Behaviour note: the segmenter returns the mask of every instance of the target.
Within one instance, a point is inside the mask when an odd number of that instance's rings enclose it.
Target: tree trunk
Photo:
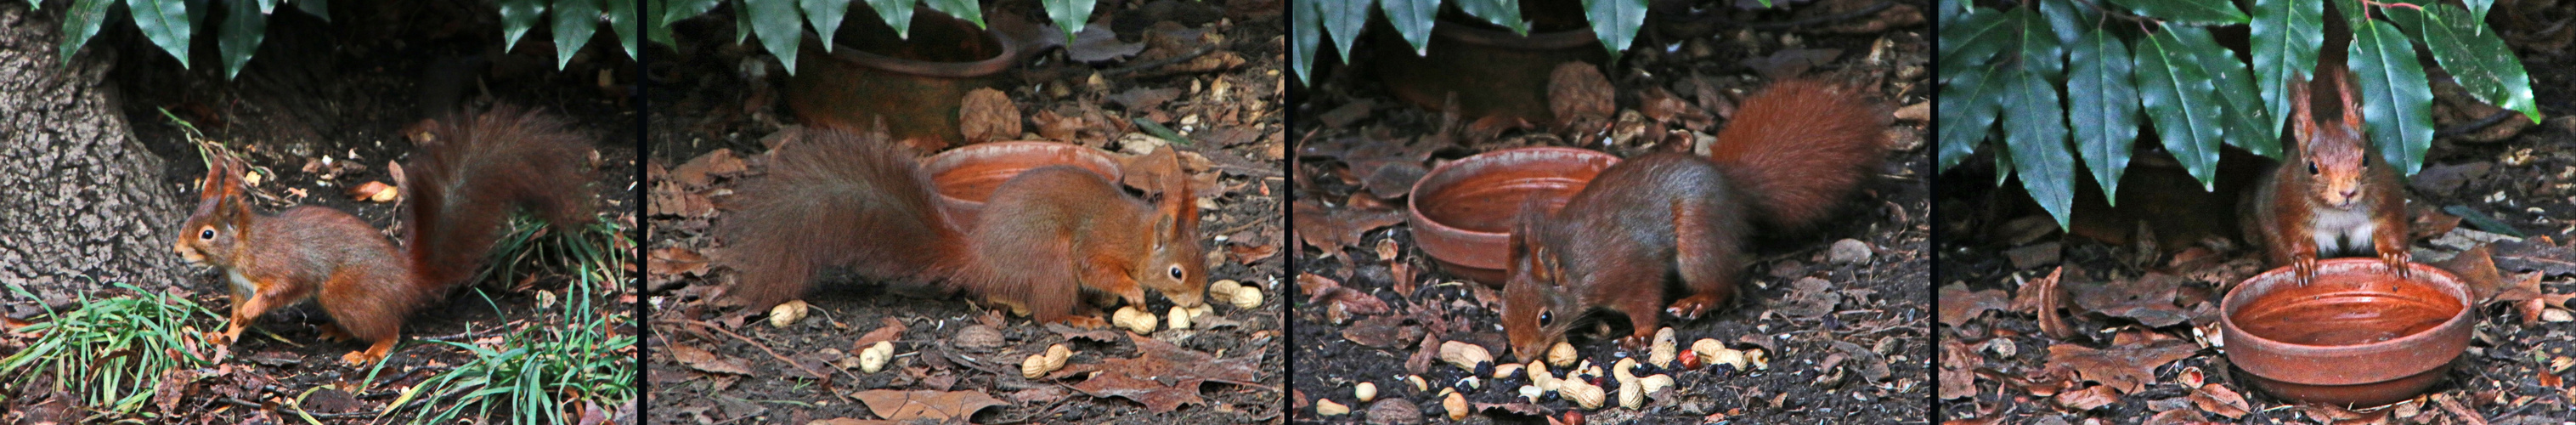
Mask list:
[[[104,75],[113,64],[113,49],[103,49],[95,40],[66,66],[58,55],[62,23],[69,1],[35,12],[23,1],[0,0],[0,124],[0,166],[0,284],[23,288],[56,305],[111,283],[126,282],[150,290],[183,285],[186,268],[172,249],[173,230],[185,217],[176,192],[158,184],[164,162],[133,139]],[[13,293],[0,298],[19,299]]]

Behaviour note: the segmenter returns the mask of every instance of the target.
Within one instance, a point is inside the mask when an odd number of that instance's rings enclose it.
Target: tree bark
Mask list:
[[[174,189],[158,185],[164,162],[134,140],[105,76],[114,61],[112,49],[101,48],[96,38],[67,64],[57,55],[68,2],[32,12],[24,1],[0,1],[0,124],[0,181],[0,284],[27,289],[51,305],[75,299],[77,295],[123,281],[148,290],[184,285],[187,268],[172,250],[173,230],[186,217]],[[24,301],[12,293],[0,298]]]

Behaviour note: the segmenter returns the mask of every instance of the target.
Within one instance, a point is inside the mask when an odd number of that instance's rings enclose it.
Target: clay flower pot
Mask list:
[[[937,13],[915,13],[909,40],[901,38],[888,26],[864,9],[855,9],[844,22],[835,48],[827,54],[818,38],[807,36],[799,50],[799,71],[789,81],[786,99],[797,117],[807,124],[861,132],[870,130],[881,117],[892,137],[925,149],[937,149],[961,142],[960,105],[962,97],[971,90],[993,86],[1000,72],[1011,68],[1020,58],[1017,46],[995,31],[977,29],[972,23]]]
[[[1592,30],[1584,24],[1580,2],[1524,1],[1522,15],[1543,21],[1534,24],[1526,37],[1457,13],[1444,13],[1434,27],[1426,54],[1418,56],[1392,27],[1381,23],[1374,26],[1372,43],[1376,46],[1373,69],[1396,97],[1425,108],[1440,110],[1447,94],[1456,93],[1461,115],[1469,119],[1496,115],[1521,118],[1533,123],[1556,123],[1547,103],[1547,89],[1551,72],[1562,63],[1579,61],[1597,64],[1606,62],[1609,56]],[[1550,17],[1573,17],[1566,23],[1552,23]]]
[[[1070,165],[1086,169],[1114,182],[1120,178],[1121,171],[1117,161],[1104,152],[1079,145],[1044,141],[1012,141],[976,144],[940,153],[925,160],[924,167],[931,175],[940,197],[938,207],[956,228],[963,229],[973,226],[986,200],[999,185],[1024,171],[1052,165]]]
[[[1409,194],[1407,219],[1418,245],[1449,273],[1490,285],[1502,284],[1508,257],[1508,239],[1513,221],[1525,203],[1534,199],[1546,203],[1549,211],[1559,208],[1601,172],[1620,160],[1612,155],[1591,150],[1556,147],[1533,147],[1487,152],[1440,165],[1416,182]]]
[[[2400,280],[2376,257],[2320,260],[2314,282],[2303,287],[2293,282],[2289,267],[2272,270],[2241,283],[2222,300],[2221,321],[2226,353],[2242,381],[2271,394],[2296,401],[2354,406],[2382,405],[2414,397],[2441,380],[2470,341],[2476,314],[2469,293],[2454,274],[2422,264],[2410,265],[2411,278]]]

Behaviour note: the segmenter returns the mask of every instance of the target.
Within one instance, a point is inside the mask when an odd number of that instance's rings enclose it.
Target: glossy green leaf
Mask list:
[[[2049,23],[2034,8],[2022,7],[2010,12],[2018,25],[2014,37],[2015,44],[2012,54],[2018,57],[2019,65],[2036,73],[2039,78],[2052,81],[2062,79],[2064,70],[2063,49],[2055,35],[2048,27]]]
[[[1647,8],[1647,0],[1584,0],[1585,14],[1598,38],[1609,51],[1614,61],[1631,45],[1638,31],[1642,27]]]
[[[218,36],[218,43],[224,63],[225,75],[228,80],[236,77],[245,64],[250,60],[263,40],[268,15],[259,11],[260,5],[255,2],[245,1],[231,2],[228,15],[221,25]]]
[[[2396,21],[2420,26],[2425,44],[2442,67],[2451,74],[2458,83],[2477,99],[2502,108],[2520,111],[2536,124],[2541,118],[2534,101],[2526,71],[2511,49],[2492,31],[2470,17],[2471,11],[2453,5],[2443,4],[2425,7],[2428,13],[2405,8],[2390,8],[2387,13]]]
[[[2360,87],[2359,98],[2368,135],[2389,163],[2411,176],[2420,169],[2422,159],[2429,148],[2433,133],[2430,107],[2432,98],[2426,76],[2416,57],[2411,41],[2399,35],[2393,25],[2375,20],[2366,20],[2353,28],[2353,39],[2346,61]]]
[[[1370,0],[1321,0],[1318,5],[1326,32],[1331,37],[1334,46],[1341,57],[1343,63],[1350,63],[1350,56],[1354,41],[1363,29],[1370,16]]]
[[[923,0],[933,10],[953,17],[971,22],[979,28],[986,28],[986,23],[981,12],[979,3],[975,0]]]
[[[320,18],[326,22],[330,22],[330,17],[327,0],[292,0],[299,10],[309,15]]]
[[[803,33],[804,24],[794,0],[745,0],[749,25],[762,45],[782,62],[790,76],[795,74],[799,60],[798,51]]]
[[[1964,0],[1937,0],[1936,7],[1937,21],[1940,27],[1947,27],[1957,23],[1959,18],[1967,14],[1969,6],[1968,2]]]
[[[2168,27],[2174,24],[2208,25],[2229,24],[2242,24],[2248,21],[2249,17],[2228,0],[2118,0],[2114,2],[2128,7],[2134,12],[2141,16],[2165,20]]]
[[[1454,3],[1468,15],[1482,19],[1489,23],[1510,29],[1517,34],[1527,36],[1528,23],[1521,15],[1518,0],[1459,0]]]
[[[64,38],[60,44],[58,55],[62,66],[68,66],[75,54],[91,39],[98,33],[111,6],[115,4],[115,0],[77,0],[68,11],[61,30]]]
[[[190,67],[188,44],[194,33],[194,24],[188,17],[188,11],[185,0],[128,0],[127,4],[137,26],[153,43],[178,60],[184,68]]]
[[[2141,103],[2168,151],[2197,179],[2208,187],[2213,181],[2225,128],[2214,85],[2191,52],[2184,51],[2170,29],[2133,41],[2134,67]]]
[[[630,0],[603,0],[603,14],[608,25],[617,33],[621,47],[630,59],[638,59],[639,37],[641,30],[636,1]]]
[[[2309,80],[2318,60],[2318,52],[2322,43],[2322,3],[2314,0],[2257,0],[2250,28],[2254,79],[2258,93],[2271,119],[2262,123],[2270,136],[2269,143],[2277,148],[2280,131],[2292,107],[2289,94],[2293,84]],[[2256,153],[2277,159],[2281,157],[2278,149]]]
[[[2032,198],[2054,217],[2062,229],[2068,226],[2074,192],[2074,154],[2068,151],[2068,130],[2056,87],[2029,68],[2004,71],[1998,74],[2003,85],[2003,101],[2013,107],[2004,109],[2003,122],[2006,143],[2009,148],[2015,173]]]
[[[546,9],[546,3],[542,0],[500,0],[498,6],[504,27],[505,51],[515,47],[515,43],[530,29],[534,27]]]
[[[658,5],[649,12],[658,11],[657,24],[665,25],[705,14],[721,4],[722,0],[654,0]]]
[[[2133,60],[2121,39],[2103,28],[2087,32],[2068,48],[2069,69],[2067,98],[2069,123],[2073,130],[2073,142],[2089,170],[2108,198],[2116,205],[2117,186],[2130,160],[2138,130],[2138,92],[2132,81]]]
[[[2012,165],[2011,149],[1999,149],[1994,151],[1994,156],[1997,175],[1994,184],[1999,188],[2005,185],[2015,173],[2014,167]]]
[[[754,33],[752,21],[750,14],[742,11],[749,9],[749,5],[744,3],[750,0],[734,0],[736,13],[732,13],[735,18],[736,30],[734,33],[737,38],[735,43],[740,44],[747,42]]]
[[[558,69],[561,70],[569,61],[594,35],[601,17],[600,0],[554,0],[551,30],[558,55]],[[626,0],[606,0],[610,1],[628,1]]]
[[[1073,44],[1074,35],[1080,32],[1096,6],[1098,0],[1041,0],[1048,17],[1052,21],[1061,29],[1067,46]]]
[[[1937,157],[1938,169],[1945,171],[1974,154],[1981,143],[1988,138],[1988,131],[1994,124],[2001,110],[2000,94],[2002,85],[1987,83],[1993,75],[1988,68],[1970,68],[1966,71],[1950,76],[1937,97],[1939,142]]]
[[[800,5],[805,17],[819,35],[826,52],[831,52],[836,43],[831,42],[837,33],[837,29],[850,9],[850,0],[800,0]],[[908,39],[908,31],[912,7],[912,0],[889,0],[884,3],[901,3],[897,5],[878,5],[879,1],[871,0],[869,4],[879,12],[898,33],[899,37]],[[902,19],[898,22],[894,15],[901,15]]]
[[[2212,80],[2222,113],[2223,122],[2228,126],[2223,139],[2225,143],[2268,157],[2277,157],[2281,149],[2278,139],[2281,119],[2268,111],[2257,90],[2255,82],[2245,63],[2238,59],[2230,50],[2217,44],[2205,27],[2179,26],[2171,30],[2183,49],[2195,55],[2195,61]]]
[[[1290,46],[1292,71],[1298,82],[1312,86],[1310,71],[1316,51],[1320,47],[1323,29],[1319,0],[1290,0],[1292,24],[1291,33],[1293,39]]]
[[[264,15],[273,13],[275,6],[283,0],[256,0],[257,10],[259,13]]]
[[[2495,0],[2462,0],[2467,8],[2465,9],[2468,13],[2467,21],[2472,22],[2484,22]]]
[[[1943,80],[1966,73],[1971,69],[1983,67],[1997,54],[2005,49],[2013,36],[2017,34],[2019,22],[2006,12],[1980,7],[1973,7],[1954,25],[1946,25],[1941,30],[1938,46],[1938,74]]]
[[[1387,19],[1418,56],[1426,54],[1435,16],[1439,10],[1440,0],[1379,0]]]
[[[898,33],[899,38],[908,39],[909,26],[913,19],[916,0],[867,0],[867,4],[876,11],[877,15]],[[811,19],[817,1],[813,0],[806,0],[806,11]],[[833,28],[837,28],[839,20],[837,14],[832,21]],[[844,0],[842,10],[846,11],[847,4]],[[816,28],[823,28],[818,19]]]
[[[2099,11],[2091,7],[2076,4],[2073,0],[2038,0],[2037,3],[2043,16],[2047,19],[2048,28],[2056,35],[2059,44],[2064,45],[2074,43],[2089,31],[2095,29],[2103,24]]]

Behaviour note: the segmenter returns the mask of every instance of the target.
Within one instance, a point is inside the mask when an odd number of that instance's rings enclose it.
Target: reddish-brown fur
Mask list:
[[[252,212],[242,192],[243,164],[228,157],[214,157],[197,206],[174,246],[188,260],[219,267],[233,290],[234,309],[222,341],[231,342],[267,311],[315,297],[336,322],[325,335],[370,341],[370,348],[343,357],[349,363],[369,363],[383,358],[399,340],[402,322],[419,306],[444,295],[476,269],[512,205],[526,205],[553,220],[559,230],[568,229],[590,215],[580,163],[586,160],[587,142],[566,133],[559,122],[532,112],[503,106],[481,115],[462,117],[453,125],[433,126],[438,142],[428,145],[400,179],[407,196],[405,244],[409,252],[396,248],[363,220],[330,208],[303,206],[265,217]]]
[[[2342,67],[2330,64],[2321,68],[2316,81],[2292,86],[2292,149],[2288,149],[2284,161],[2255,185],[2255,194],[2242,202],[2240,224],[2251,244],[2262,248],[2270,265],[2294,267],[2298,283],[2305,284],[2313,277],[2317,260],[2322,257],[2376,254],[2401,276],[2409,271],[2408,226],[2404,204],[2405,190],[2393,168],[2369,147],[2357,101],[2351,94],[2352,83]],[[2315,121],[2312,101],[2327,102],[2341,111],[2340,121]],[[2310,92],[2329,87],[2338,96],[2326,99],[2311,99]],[[2370,251],[2360,251],[2354,233],[2366,232]],[[2367,230],[2352,221],[2329,218],[2367,216]],[[2321,245],[2320,237],[2344,240],[2342,247]]]
[[[930,279],[980,294],[995,302],[1028,311],[1038,320],[1093,325],[1101,323],[1082,303],[1084,291],[1112,294],[1141,307],[1147,287],[1186,307],[1202,306],[1205,292],[1204,249],[1199,245],[1197,211],[1185,173],[1173,172],[1154,184],[1163,195],[1157,204],[1127,195],[1112,182],[1082,169],[1058,166],[1027,170],[994,189],[975,223],[965,229],[950,228],[932,203],[936,196],[927,175],[905,150],[880,138],[825,130],[800,130],[772,156],[769,176],[748,181],[725,206],[729,211],[717,230],[736,252],[723,256],[727,265],[744,273],[729,293],[752,308],[761,309],[801,296],[821,268],[845,268],[871,278]],[[1168,150],[1135,165],[1178,170],[1177,156]]]
[[[1854,89],[1812,80],[1784,80],[1775,83],[1762,94],[1747,99],[1717,137],[1710,158],[1725,166],[1726,173],[1762,212],[1760,222],[1794,230],[1807,228],[1833,215],[1859,184],[1876,173],[1884,156],[1886,133],[1893,116]]]
[[[1884,153],[1885,115],[1853,91],[1810,81],[1785,81],[1752,98],[1720,134],[1711,160],[1677,153],[1655,153],[1632,158],[1604,171],[1552,215],[1528,205],[1510,237],[1502,319],[1514,353],[1524,359],[1535,359],[1596,308],[1624,313],[1635,331],[1622,342],[1640,347],[1658,328],[1662,313],[1688,320],[1725,305],[1736,295],[1745,264],[1744,242],[1758,223],[1784,229],[1804,228],[1826,219],[1872,171]],[[1689,295],[1666,305],[1667,295],[1677,289]]]

